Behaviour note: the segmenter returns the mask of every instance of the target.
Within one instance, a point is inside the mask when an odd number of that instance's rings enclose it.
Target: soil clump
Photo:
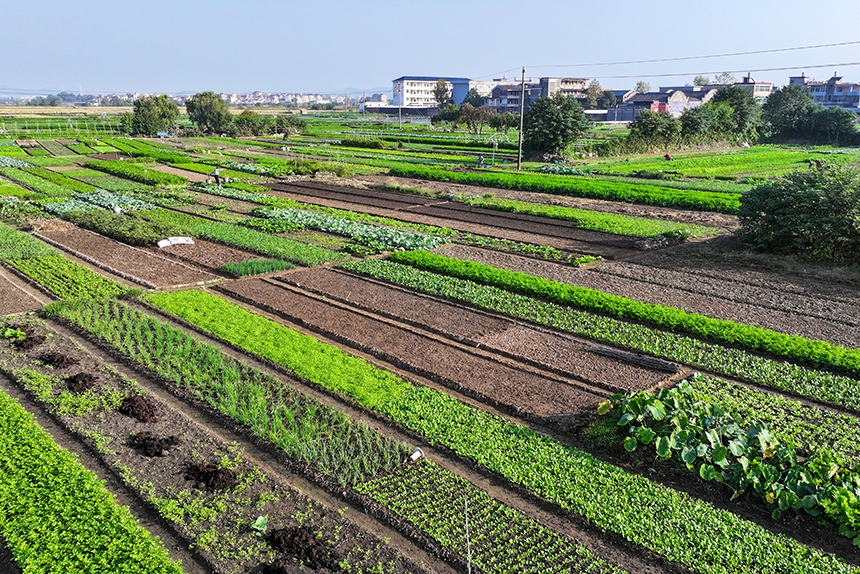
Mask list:
[[[158,418],[158,414],[156,406],[151,400],[144,396],[140,395],[126,397],[118,409],[121,413],[142,422],[157,422]]]

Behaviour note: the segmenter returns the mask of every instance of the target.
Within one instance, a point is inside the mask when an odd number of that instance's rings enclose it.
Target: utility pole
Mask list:
[[[523,126],[524,105],[525,97],[525,88],[524,84],[525,76],[525,67],[522,68],[521,90],[521,94],[519,126],[518,149],[517,170],[521,169],[522,148]]]

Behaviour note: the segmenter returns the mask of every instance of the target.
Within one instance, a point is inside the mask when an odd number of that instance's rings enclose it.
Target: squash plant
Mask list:
[[[616,394],[598,407],[599,415],[614,413],[619,416],[617,425],[628,427],[628,435],[623,442],[624,448],[631,453],[641,446],[653,446],[658,461],[671,461],[698,473],[702,479],[724,483],[733,490],[732,500],[751,492],[765,501],[775,520],[786,510],[803,511],[839,528],[839,533],[853,539],[855,545],[860,546],[860,473],[845,467],[842,461],[829,451],[822,450],[801,461],[793,444],[781,444],[765,425],[746,425],[744,420],[719,407],[695,400],[690,383],[685,381],[677,386],[652,393],[646,392]]]

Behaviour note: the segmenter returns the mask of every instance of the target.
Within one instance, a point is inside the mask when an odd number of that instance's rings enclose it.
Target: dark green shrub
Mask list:
[[[736,235],[762,250],[779,253],[795,252],[808,254],[814,257],[845,261],[860,261],[860,172],[856,169],[833,164],[820,164],[807,171],[795,171],[774,182],[769,182],[754,188],[742,196],[739,214],[741,226]]]

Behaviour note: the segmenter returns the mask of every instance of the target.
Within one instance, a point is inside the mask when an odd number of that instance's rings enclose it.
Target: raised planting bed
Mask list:
[[[195,284],[215,280],[217,276],[154,254],[107,238],[98,234],[68,224],[62,227],[57,224],[53,229],[39,231],[39,237],[87,261],[136,283],[151,288]]]
[[[342,268],[421,291],[590,338],[714,372],[736,377],[821,401],[835,403],[860,413],[860,381],[830,372],[808,369],[790,362],[778,361],[741,350],[641,325],[591,313],[466,280],[437,274],[388,261],[368,259],[362,261],[343,264]]]
[[[220,291],[269,311],[387,361],[508,411],[546,424],[568,429],[579,416],[595,408],[611,392],[579,381],[543,375],[535,369],[531,370],[515,364],[510,365],[500,362],[498,357],[472,351],[466,346],[462,346],[349,309],[329,304],[320,298],[312,297],[258,279],[238,282],[220,287]]]
[[[597,387],[619,392],[652,388],[675,371],[666,362],[664,366],[665,370],[642,366],[644,360],[636,364],[594,352],[592,343],[534,328],[515,321],[468,309],[462,306],[424,296],[378,282],[332,270],[315,269],[283,275],[277,279],[323,296],[327,299],[346,303],[354,308],[368,311],[442,336],[452,341],[490,350],[501,355],[588,383]],[[353,335],[357,340],[361,340],[361,335]]]

